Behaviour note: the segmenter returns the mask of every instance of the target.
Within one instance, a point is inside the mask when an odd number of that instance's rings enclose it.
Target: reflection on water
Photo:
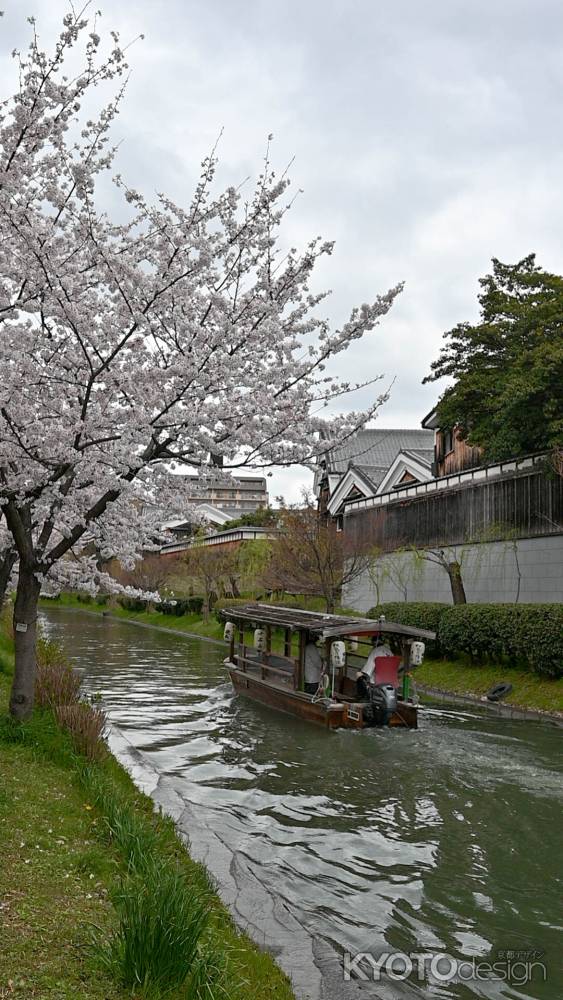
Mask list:
[[[83,672],[88,690],[101,692],[111,720],[118,732],[113,745],[190,839],[193,853],[207,861],[237,919],[277,954],[304,997],[559,998],[563,993],[559,954],[561,950],[561,731],[547,726],[505,720],[472,711],[430,707],[422,715],[419,731],[370,730],[329,732],[234,696],[222,665],[223,649],[212,644],[70,611],[50,610],[45,617],[47,631],[60,639]],[[342,954],[441,951],[454,957],[485,960],[502,949],[543,951],[549,981],[512,985],[499,979],[463,983],[423,980],[343,981]]]

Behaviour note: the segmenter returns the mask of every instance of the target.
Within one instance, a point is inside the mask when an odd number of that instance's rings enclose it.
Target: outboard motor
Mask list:
[[[364,718],[371,717],[372,725],[388,725],[390,717],[395,711],[397,707],[397,692],[393,685],[389,683],[384,683],[376,685],[369,685],[369,706],[364,706]]]

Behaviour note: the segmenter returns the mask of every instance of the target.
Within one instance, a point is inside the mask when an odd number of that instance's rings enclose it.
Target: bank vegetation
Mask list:
[[[0,832],[2,859],[0,875],[0,920],[3,944],[0,953],[0,995],[20,1000],[122,1000],[133,997],[146,1000],[246,1000],[250,997],[292,999],[290,983],[271,958],[235,929],[230,916],[220,902],[207,869],[191,860],[170,819],[155,813],[152,801],[139,792],[104,744],[105,717],[101,706],[82,697],[75,673],[55,644],[39,641],[36,706],[30,721],[18,724],[6,714],[13,666],[13,641],[4,622],[0,638]]]

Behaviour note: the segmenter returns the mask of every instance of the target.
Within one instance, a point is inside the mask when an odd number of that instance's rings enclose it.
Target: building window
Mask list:
[[[445,455],[452,451],[454,446],[453,435],[451,429],[449,429],[443,432],[443,447]]]

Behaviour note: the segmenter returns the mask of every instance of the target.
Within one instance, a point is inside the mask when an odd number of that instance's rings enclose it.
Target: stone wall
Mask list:
[[[462,575],[468,602],[521,603],[563,602],[563,534],[553,534],[548,536],[528,538],[518,540],[453,546],[447,548],[448,552],[454,552],[462,564]],[[342,601],[344,606],[365,612],[378,602],[403,600],[414,601],[438,601],[451,603],[451,591],[447,574],[442,568],[433,563],[417,559],[412,553],[394,552],[380,557],[370,575],[366,573],[345,589]]]

